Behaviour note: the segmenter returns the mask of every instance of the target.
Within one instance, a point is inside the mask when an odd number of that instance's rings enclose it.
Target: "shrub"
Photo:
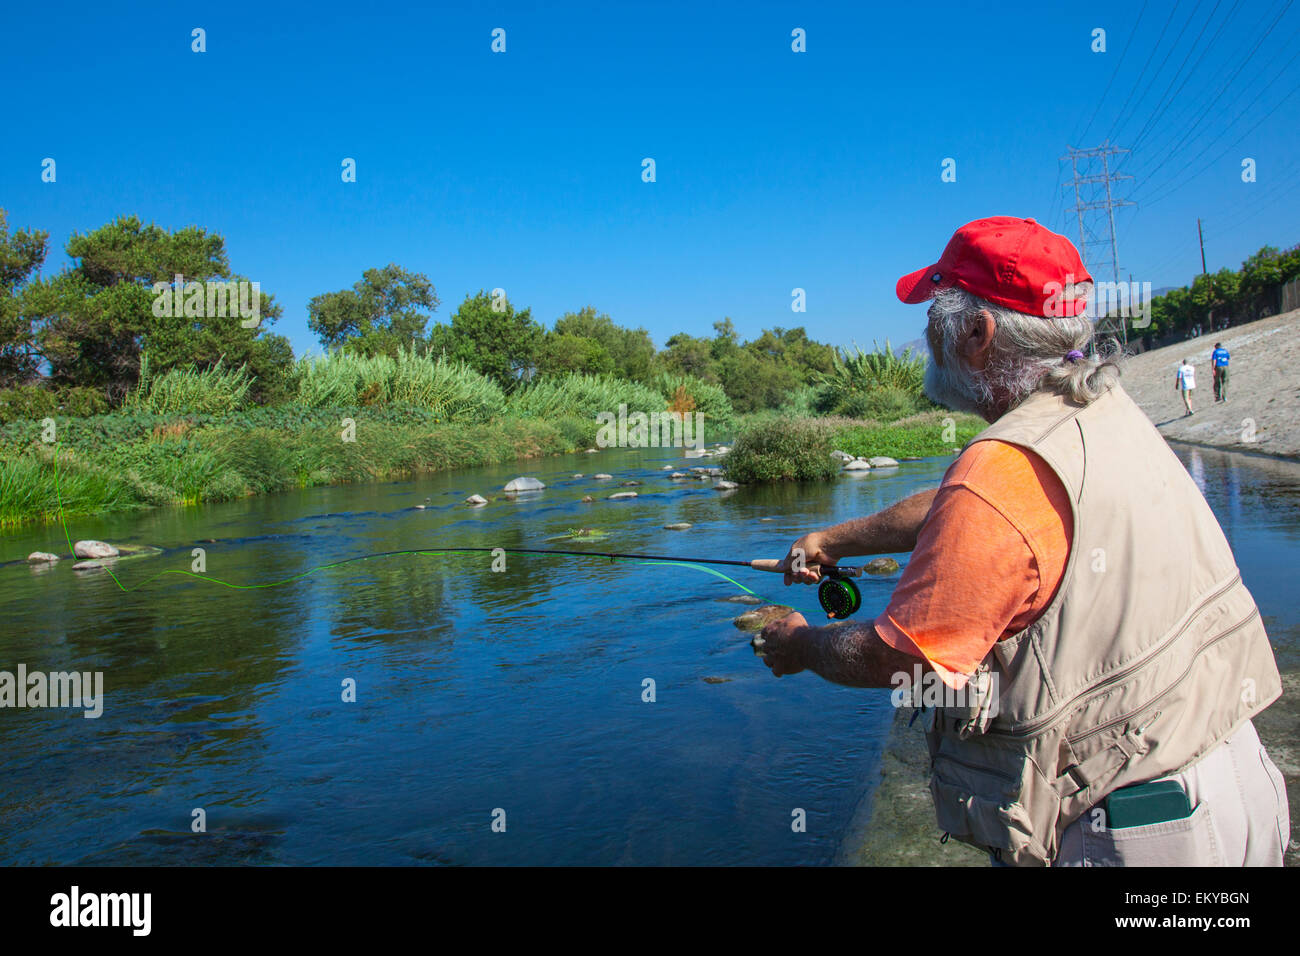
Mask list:
[[[210,414],[226,414],[243,406],[253,379],[244,366],[234,369],[224,367],[221,359],[212,367],[203,370],[195,367],[173,368],[160,375],[150,374],[147,353],[142,356],[139,382],[127,395],[123,403],[124,409],[160,414],[191,412]]]
[[[74,417],[84,417],[102,413],[108,410],[108,402],[102,392],[94,388],[83,386],[56,388],[42,383],[25,385],[0,391],[0,422],[40,419],[46,417],[64,415]]]
[[[510,410],[521,417],[548,419],[573,416],[595,419],[596,414],[603,412],[617,413],[620,405],[626,405],[629,413],[639,411],[647,413],[667,410],[669,400],[657,390],[641,384],[608,376],[570,374],[565,376],[542,378],[516,391],[510,398]]]
[[[933,408],[933,404],[923,397],[896,386],[881,386],[869,391],[850,394],[842,403],[838,410],[840,414],[851,418],[876,420],[890,422]]]
[[[655,378],[652,384],[666,400],[671,410],[684,413],[697,412],[703,413],[706,426],[725,428],[733,423],[734,413],[731,401],[721,386],[709,383],[693,376],[663,372]]]
[[[806,419],[772,419],[755,422],[744,429],[737,437],[732,449],[725,457],[724,465],[728,477],[736,481],[751,482],[786,480],[829,480],[837,476],[840,465],[830,456],[833,449],[831,429],[816,420]]]
[[[819,388],[816,404],[818,411],[860,417],[880,417],[867,413],[864,397],[878,391],[922,397],[926,360],[907,349],[900,355],[895,353],[887,339],[884,348],[874,347],[873,351],[866,352],[856,346],[835,352],[832,373],[817,376]],[[897,398],[884,399],[886,405],[901,406]],[[929,406],[929,402],[901,413],[907,414]]]
[[[381,354],[366,356],[339,350],[327,357],[302,358],[293,370],[298,404],[311,409],[402,406],[429,410],[439,421],[487,421],[503,413],[506,407],[505,393],[495,382],[462,363],[408,351],[399,352],[396,356]]]

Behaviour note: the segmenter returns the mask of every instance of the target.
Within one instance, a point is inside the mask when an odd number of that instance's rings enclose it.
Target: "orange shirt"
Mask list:
[[[917,540],[917,545],[884,613],[874,622],[881,639],[895,649],[926,659],[950,687],[961,687],[997,640],[1020,631],[1033,622],[1049,604],[1064,574],[1074,523],[1068,494],[1057,476],[1039,456],[1017,446],[997,441],[982,441],[968,449],[949,467]]]

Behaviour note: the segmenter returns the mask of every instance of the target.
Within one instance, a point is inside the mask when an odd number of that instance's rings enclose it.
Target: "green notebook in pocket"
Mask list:
[[[1110,829],[1121,829],[1183,819],[1191,815],[1189,798],[1180,783],[1175,780],[1158,780],[1122,788],[1111,793],[1106,799],[1106,810],[1107,824]]]

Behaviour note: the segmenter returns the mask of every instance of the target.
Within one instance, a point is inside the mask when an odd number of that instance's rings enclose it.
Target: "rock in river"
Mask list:
[[[784,617],[793,612],[794,608],[784,605],[769,605],[760,606],[745,612],[735,618],[733,622],[737,628],[746,631],[759,631],[769,623]]]
[[[846,462],[843,470],[848,471],[864,471],[869,470],[872,466],[866,461],[859,459],[855,459]]]
[[[719,480],[714,486],[715,490],[723,491],[735,489],[739,487],[738,483],[726,480]]]
[[[686,530],[692,527],[691,523],[682,522],[664,525],[664,530]]]
[[[887,557],[880,557],[874,559],[864,566],[864,572],[875,575],[885,575],[894,573],[898,571],[900,566],[895,559]]]
[[[604,473],[599,473],[594,475],[595,480],[607,480],[612,479],[612,475]]]
[[[637,497],[637,492],[619,492],[609,495],[609,500],[613,500],[628,499]]]
[[[535,491],[544,489],[545,485],[539,480],[531,477],[523,476],[512,480],[504,487],[504,491],[508,493],[514,492]]]
[[[59,561],[59,556],[55,554],[47,552],[41,552],[37,551],[30,554],[27,558],[27,562],[35,564],[40,563],[50,563]]]
[[[893,458],[886,456],[875,456],[868,459],[868,463],[874,468],[895,467],[899,465],[899,462]]]
[[[487,499],[477,494],[474,494],[465,499],[465,503],[474,506],[480,506],[488,504]]]
[[[116,547],[98,540],[81,540],[74,544],[74,553],[76,557],[84,559],[100,559],[119,556],[120,552]]]

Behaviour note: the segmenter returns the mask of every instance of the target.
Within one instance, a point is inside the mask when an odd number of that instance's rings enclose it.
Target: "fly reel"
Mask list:
[[[818,589],[818,598],[821,606],[833,619],[845,619],[861,608],[861,593],[856,584],[849,578],[837,576],[832,572],[823,577]]]

